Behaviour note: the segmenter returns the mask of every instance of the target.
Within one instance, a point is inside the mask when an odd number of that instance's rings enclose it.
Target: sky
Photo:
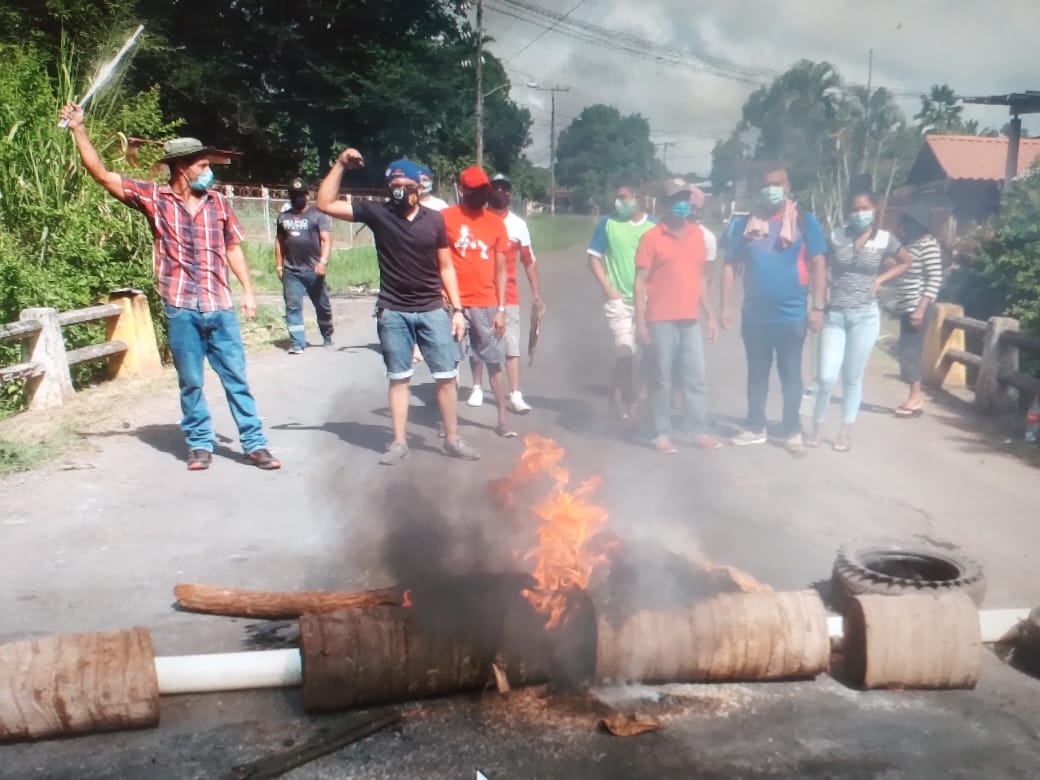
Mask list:
[[[992,95],[1040,88],[1033,52],[1040,7],[1034,0],[821,0],[713,0],[635,0],[523,0],[527,3],[562,13],[572,10],[571,19],[626,33],[666,46],[716,58],[762,73],[781,72],[799,59],[829,60],[849,83],[866,83],[873,49],[872,84],[900,92],[919,93],[938,83],[948,83],[958,95]],[[534,122],[528,156],[537,165],[549,163],[550,95],[524,85],[567,86],[571,91],[557,94],[557,133],[589,104],[612,104],[625,113],[640,113],[649,119],[654,142],[673,144],[658,149],[674,172],[709,174],[711,149],[716,139],[727,136],[739,118],[743,102],[756,85],[695,70],[658,64],[597,44],[583,42],[535,24],[506,15],[501,0],[486,0],[485,21],[490,50],[505,63],[512,83],[511,98],[532,111]],[[964,116],[998,128],[1009,120],[1006,107],[965,106]],[[920,99],[909,96],[898,101],[908,118],[918,111]],[[1040,135],[1040,114],[1024,118],[1024,126]]]

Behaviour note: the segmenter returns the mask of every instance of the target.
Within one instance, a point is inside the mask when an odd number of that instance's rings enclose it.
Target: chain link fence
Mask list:
[[[247,242],[259,244],[273,244],[275,239],[277,214],[290,206],[284,192],[272,191],[264,191],[262,195],[241,195],[224,190],[241,225]],[[374,246],[371,232],[362,225],[337,219],[331,219],[331,230],[333,247],[337,249],[345,249]],[[382,200],[372,196],[357,195],[351,196],[351,200]]]

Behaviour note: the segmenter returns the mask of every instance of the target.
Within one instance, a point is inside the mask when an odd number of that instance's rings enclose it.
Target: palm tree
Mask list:
[[[961,128],[963,107],[958,105],[959,99],[948,84],[934,85],[930,88],[929,94],[921,97],[921,109],[914,117],[917,123],[918,130],[923,134],[944,133]]]

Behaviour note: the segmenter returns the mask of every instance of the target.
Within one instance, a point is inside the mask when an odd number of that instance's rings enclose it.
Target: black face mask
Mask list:
[[[418,199],[418,190],[416,189],[401,187],[396,187],[391,190],[389,203],[394,210],[399,213],[408,213],[414,206]]]
[[[498,189],[493,189],[488,198],[488,204],[492,209],[501,210],[507,209],[510,205],[511,201],[511,193],[507,191]]]
[[[307,197],[304,195],[294,195],[290,197],[290,202],[292,209],[299,211],[305,208],[307,204]]]
[[[485,188],[476,189],[464,192],[461,199],[464,206],[472,210],[478,210],[487,206],[489,197],[489,191]]]

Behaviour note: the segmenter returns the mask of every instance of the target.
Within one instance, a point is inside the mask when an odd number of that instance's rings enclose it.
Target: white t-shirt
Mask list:
[[[504,218],[508,237],[512,246],[514,258],[515,252],[525,247],[531,249],[532,243],[529,228],[526,221],[510,210]],[[535,260],[532,251],[531,256],[531,263]]]
[[[704,236],[706,251],[706,256],[707,262],[715,262],[717,255],[717,239],[714,233],[703,225],[700,225]]]
[[[431,195],[428,199],[420,201],[420,205],[436,211],[441,211],[448,208],[448,203],[438,197]]]

